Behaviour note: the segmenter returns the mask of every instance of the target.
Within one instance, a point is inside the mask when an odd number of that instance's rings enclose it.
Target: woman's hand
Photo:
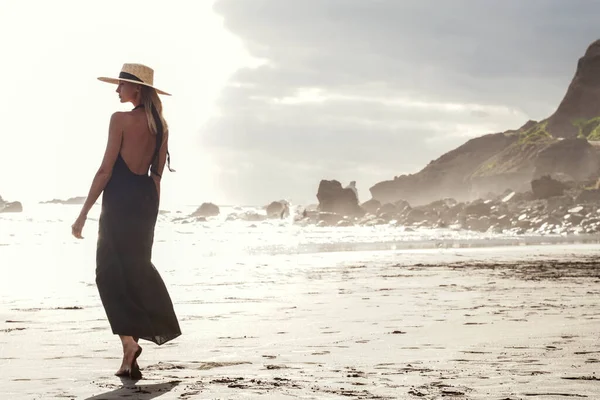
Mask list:
[[[83,239],[82,232],[82,230],[85,224],[86,218],[86,216],[82,215],[80,215],[72,226],[72,234],[75,238],[82,239]]]

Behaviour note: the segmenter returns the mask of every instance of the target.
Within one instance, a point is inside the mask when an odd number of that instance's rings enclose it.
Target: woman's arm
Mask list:
[[[123,113],[117,112],[112,115],[109,126],[109,131],[108,140],[104,156],[101,164],[93,179],[88,195],[79,216],[85,218],[92,207],[106,186],[111,176],[114,164],[119,153],[121,145],[123,132],[123,122],[122,124]]]

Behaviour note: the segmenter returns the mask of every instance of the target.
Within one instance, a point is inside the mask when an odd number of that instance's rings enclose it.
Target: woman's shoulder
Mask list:
[[[136,115],[137,114],[133,111],[115,111],[111,116],[111,118],[120,118],[122,119]]]
[[[133,119],[133,115],[131,111],[115,111],[111,116],[110,120],[111,124],[126,124]]]
[[[111,129],[117,130],[121,132],[136,130],[142,125],[146,122],[142,120],[136,116],[130,114],[132,113],[125,111],[117,111],[112,114],[109,125]]]
[[[110,118],[110,123],[111,125],[120,124],[124,121],[126,117],[125,115],[126,113],[125,112],[117,111],[112,114]]]
[[[125,111],[115,111],[111,116],[111,120],[122,120],[128,116],[129,112]]]

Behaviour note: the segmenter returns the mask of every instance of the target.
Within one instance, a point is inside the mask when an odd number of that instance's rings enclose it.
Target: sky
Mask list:
[[[529,119],[541,120],[554,112],[575,72],[577,60],[591,42],[599,38],[600,2],[581,0],[455,0],[448,2],[429,0],[277,0],[130,1],[0,0],[0,35],[2,47],[0,106],[2,110],[0,194],[7,200],[36,201],[85,195],[104,152],[110,113],[131,108],[120,104],[114,86],[96,80],[96,76],[115,76],[125,62],[145,63],[155,69],[156,86],[174,95],[162,100],[170,127],[170,148],[174,173],[164,173],[162,188],[162,204],[264,204],[284,198],[296,203],[315,203],[320,179],[356,180],[361,202],[370,199],[368,187],[398,175],[417,172],[430,162],[473,137],[520,127]]]

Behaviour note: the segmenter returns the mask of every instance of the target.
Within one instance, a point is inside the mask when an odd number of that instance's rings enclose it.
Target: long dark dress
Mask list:
[[[103,305],[113,333],[147,340],[161,345],[181,335],[179,324],[167,289],[160,275],[151,261],[154,230],[158,213],[158,194],[152,178],[148,175],[139,175],[131,172],[120,153],[114,165],[112,175],[103,193],[96,258],[96,282]],[[159,134],[157,145],[161,143]]]

